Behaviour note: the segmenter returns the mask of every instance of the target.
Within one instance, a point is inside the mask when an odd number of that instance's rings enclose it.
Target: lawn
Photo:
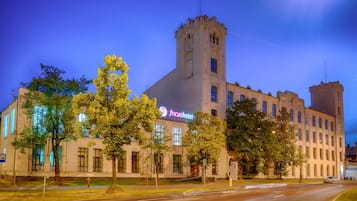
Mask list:
[[[336,201],[356,201],[357,199],[357,187],[355,187],[345,192],[340,196],[338,198]]]

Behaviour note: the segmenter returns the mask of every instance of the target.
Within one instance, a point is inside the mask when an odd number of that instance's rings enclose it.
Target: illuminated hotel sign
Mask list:
[[[168,110],[165,106],[160,106],[159,109],[161,113],[161,116],[165,118],[171,118],[185,120],[193,120],[194,118],[194,114],[190,113],[182,112],[178,112],[172,109]]]

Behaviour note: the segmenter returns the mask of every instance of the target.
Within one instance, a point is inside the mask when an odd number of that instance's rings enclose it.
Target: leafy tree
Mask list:
[[[165,133],[160,129],[165,129],[158,124],[155,124],[155,131],[151,135],[146,141],[143,146],[145,149],[149,149],[151,150],[149,155],[148,155],[147,159],[152,160],[152,164],[154,165],[155,181],[155,185],[157,190],[158,190],[158,186],[159,166],[162,161],[162,155],[172,150],[172,149],[171,145],[170,147],[167,142],[171,141],[171,137],[167,135],[163,136],[162,133]]]
[[[74,117],[72,111],[72,107],[71,100],[74,95],[87,90],[87,84],[89,83],[83,76],[79,79],[65,79],[62,77],[65,72],[54,66],[41,65],[41,75],[37,77],[33,77],[31,82],[27,83],[21,83],[22,86],[28,90],[25,94],[22,106],[25,110],[28,119],[33,121],[32,125],[25,127],[23,131],[18,134],[12,143],[15,148],[21,148],[22,152],[26,148],[31,148],[37,144],[46,144],[48,138],[50,139],[54,158],[55,172],[55,184],[61,184],[60,176],[59,151],[62,140],[72,140],[78,137],[74,132],[73,128],[73,124]]]
[[[186,134],[183,138],[183,144],[186,148],[187,153],[187,157],[190,162],[194,162],[200,164],[205,171],[205,167],[203,165],[203,159],[207,160],[207,164],[217,160],[222,149],[225,145],[225,133],[226,126],[225,122],[214,116],[212,116],[206,113],[196,112],[194,120],[188,123],[188,130]],[[202,180],[205,182],[205,179]],[[202,176],[205,177],[205,175]]]
[[[265,113],[256,110],[256,100],[246,98],[243,100],[234,102],[233,107],[227,109],[227,115],[226,119],[227,123],[227,144],[229,148],[236,156],[238,162],[239,178],[243,178],[243,175],[254,176],[263,171],[263,167],[261,167],[264,157],[265,150],[264,149],[270,147],[266,144],[269,140],[269,135],[272,131],[272,124],[267,118]]]
[[[123,61],[122,57],[117,57],[114,55],[107,55],[104,60],[105,66],[98,69],[98,77],[93,81],[96,89],[96,93],[84,93],[76,95],[73,99],[74,105],[74,114],[84,113],[87,117],[86,122],[77,122],[75,127],[77,132],[80,132],[83,127],[90,125],[90,134],[100,134],[105,145],[105,153],[112,161],[112,183],[107,192],[112,192],[121,189],[117,186],[116,167],[116,159],[123,154],[123,146],[132,142],[133,140],[138,141],[146,139],[142,132],[142,128],[148,131],[152,131],[154,120],[161,114],[156,107],[156,99],[149,99],[144,93],[140,99],[136,96],[129,99],[130,90],[128,88],[128,65]]]

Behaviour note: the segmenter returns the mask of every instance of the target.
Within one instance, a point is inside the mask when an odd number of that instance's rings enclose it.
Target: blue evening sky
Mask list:
[[[346,141],[351,144],[357,141],[357,66],[357,0],[200,0],[181,0],[75,0],[71,1],[49,0],[1,0],[0,8],[0,112],[12,101],[12,90],[17,90],[21,81],[29,82],[31,78],[39,73],[40,64],[53,65],[65,70],[68,77],[79,77],[84,74],[89,79],[96,77],[97,68],[102,65],[105,54],[115,54],[123,57],[130,67],[129,74],[129,86],[134,94],[139,94],[174,68],[176,60],[176,45],[174,35],[176,29],[189,18],[193,18],[199,15],[214,16],[227,27],[226,55],[227,81],[238,82],[243,86],[249,85],[254,89],[260,89],[266,93],[288,90],[296,93],[304,100],[307,108],[310,104],[309,86],[318,84],[322,81],[340,81],[344,86],[344,104]]]

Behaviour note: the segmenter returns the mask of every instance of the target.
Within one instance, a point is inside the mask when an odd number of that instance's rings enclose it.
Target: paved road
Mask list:
[[[239,188],[224,190],[199,192],[189,191],[183,194],[178,194],[163,196],[130,198],[108,199],[112,201],[117,200],[134,201],[164,201],[168,200],[179,201],[201,201],[199,200],[208,201],[255,201],[301,201],[332,201],[342,192],[354,186],[351,185],[339,184],[323,184],[296,184],[284,185],[280,184],[264,185],[247,186],[244,188]]]

